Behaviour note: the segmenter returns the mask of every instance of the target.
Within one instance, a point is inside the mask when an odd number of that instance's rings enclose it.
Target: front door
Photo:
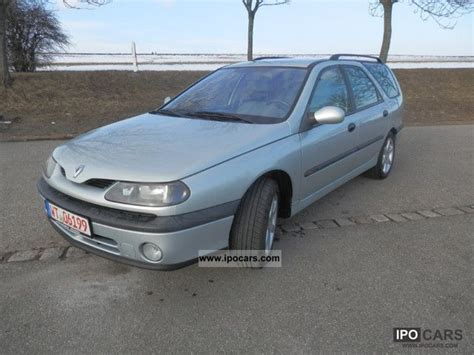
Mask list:
[[[355,164],[350,155],[356,145],[356,138],[357,132],[355,124],[346,118],[342,123],[336,124],[314,125],[300,134],[302,157],[302,187],[301,194],[303,205],[308,204],[328,191],[355,168]],[[349,92],[340,66],[331,66],[322,70],[316,82],[314,91],[309,104],[308,112],[313,113],[326,106],[336,106],[341,108],[347,113],[350,109]],[[307,116],[305,119],[310,120]]]

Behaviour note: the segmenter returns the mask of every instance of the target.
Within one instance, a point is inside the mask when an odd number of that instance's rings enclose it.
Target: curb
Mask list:
[[[365,216],[357,216],[319,220],[301,223],[284,223],[278,226],[278,230],[280,234],[297,234],[312,230],[319,229],[324,230],[338,228],[344,228],[361,225],[388,223],[404,223],[431,219],[436,218],[468,214],[474,214],[474,205],[468,205],[464,206],[460,206],[444,208],[437,208],[429,210],[426,209],[417,211],[407,211],[395,213],[376,214]]]
[[[285,223],[278,226],[278,234],[298,236],[308,231],[346,228],[355,227],[362,225],[372,225],[386,223],[401,223],[416,222],[435,218],[448,217],[470,214],[474,214],[474,204],[470,205],[442,208],[437,208],[429,210],[423,210],[407,212],[390,213],[370,215],[318,220],[310,222],[298,223]],[[34,249],[0,253],[0,264],[34,261],[42,262],[56,260],[60,260],[80,258],[90,254],[76,247],[68,246],[65,247],[38,248]]]

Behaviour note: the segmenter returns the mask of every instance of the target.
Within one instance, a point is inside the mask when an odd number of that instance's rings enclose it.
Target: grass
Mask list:
[[[109,71],[107,72],[46,72],[13,74],[13,87],[6,91],[0,91],[0,113],[15,121],[7,128],[0,128],[0,140],[10,140],[43,137],[73,136],[106,124],[152,110],[162,104],[164,97],[175,95],[196,80],[203,76],[207,72],[127,72]],[[474,69],[413,69],[409,70],[395,70],[404,92],[406,108],[405,125],[429,125],[473,123],[474,91]]]

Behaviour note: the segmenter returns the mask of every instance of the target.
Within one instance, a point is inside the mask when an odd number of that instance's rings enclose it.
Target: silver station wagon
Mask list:
[[[136,266],[153,269],[174,269],[195,262],[202,251],[216,251],[228,248],[246,251],[260,250],[268,254],[272,249],[278,217],[289,218],[346,182],[363,173],[382,180],[389,175],[394,162],[396,138],[402,127],[403,96],[393,72],[376,57],[339,54],[325,60],[286,58],[260,58],[253,61],[227,66],[209,74],[155,111],[115,123],[84,134],[56,148],[45,164],[43,175],[38,184],[48,218],[56,230],[75,246],[108,258]]]

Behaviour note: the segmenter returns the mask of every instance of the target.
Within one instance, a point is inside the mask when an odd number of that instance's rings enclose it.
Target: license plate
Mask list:
[[[45,201],[45,207],[48,217],[54,220],[59,222],[64,225],[73,230],[84,234],[91,237],[91,232],[89,220],[85,218],[77,215],[54,205],[47,201]]]

